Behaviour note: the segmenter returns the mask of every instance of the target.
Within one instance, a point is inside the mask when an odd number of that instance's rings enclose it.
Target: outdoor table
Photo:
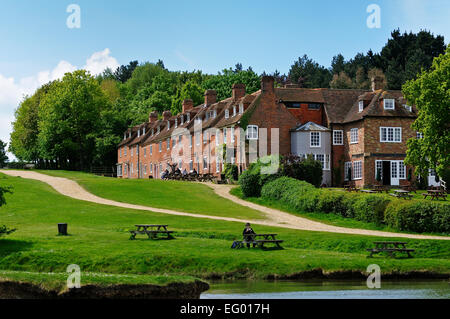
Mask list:
[[[375,244],[375,248],[371,248],[366,250],[371,252],[368,258],[373,257],[373,254],[376,254],[382,252],[388,252],[389,256],[391,257],[395,257],[393,252],[406,252],[409,258],[411,258],[412,257],[410,253],[416,250],[406,248],[406,242],[384,241],[377,241],[372,243],[374,243]]]
[[[412,197],[412,196],[409,191],[405,190],[395,190],[393,191],[397,194],[393,195],[399,198],[407,199],[411,199]]]
[[[171,234],[175,232],[174,231],[170,231],[167,229],[168,225],[152,224],[135,224],[136,230],[132,230],[130,231],[131,235],[130,239],[135,239],[136,235],[139,234],[145,234],[151,239],[156,239],[158,234],[166,234],[168,239],[169,239],[173,238]]]
[[[442,198],[444,200],[446,200],[446,196],[447,196],[443,190],[427,190],[427,191],[426,195],[425,192],[423,195],[425,200],[429,195],[431,198],[431,200]]]
[[[282,240],[277,240],[276,238],[277,234],[272,233],[269,233],[265,234],[248,234],[244,235],[244,237],[243,241],[237,242],[237,244],[235,248],[240,248],[244,247],[244,244],[254,244],[260,248],[264,248],[264,244],[269,243],[275,244],[278,248],[283,248],[279,245],[284,241]],[[260,238],[262,239],[257,239]]]

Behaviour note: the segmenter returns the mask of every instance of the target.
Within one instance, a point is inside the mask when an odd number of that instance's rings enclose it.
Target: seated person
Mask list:
[[[175,171],[175,174],[179,175],[180,173],[181,175],[181,172],[179,168],[178,167]]]
[[[184,176],[188,175],[187,174],[187,171],[184,167],[182,174]]]
[[[197,170],[196,172],[195,167],[192,172],[193,175],[198,175]]]
[[[250,242],[255,240],[255,238],[254,236],[250,236],[248,235],[256,234],[252,228],[251,229],[250,223],[246,223],[243,233],[244,240],[246,241],[250,241]],[[250,248],[250,243],[247,243],[247,248]],[[256,243],[253,243],[253,247],[256,247]]]

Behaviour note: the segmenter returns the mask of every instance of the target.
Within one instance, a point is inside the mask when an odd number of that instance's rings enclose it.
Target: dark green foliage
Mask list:
[[[0,207],[6,204],[5,196],[3,196],[7,193],[12,193],[11,189],[10,187],[0,186]],[[5,225],[1,225],[3,226],[0,226],[0,237],[6,235],[7,235],[15,231],[17,229],[11,229],[5,226]]]
[[[395,201],[388,206],[385,213],[385,219],[387,224],[392,227],[399,230],[405,230],[417,232],[427,232],[450,233],[450,205],[441,203],[436,203],[419,201],[405,202]]]
[[[311,59],[305,54],[304,56],[298,58],[291,67],[289,73],[289,78],[292,83],[301,83],[303,87],[310,88],[328,88],[331,80],[332,75],[330,71],[316,62]]]
[[[259,197],[261,192],[262,187],[267,183],[279,177],[280,175],[280,171],[278,165],[280,162],[279,156],[266,156],[258,159],[257,162],[251,164],[239,177],[239,183],[242,189],[243,193],[245,197]]]
[[[239,176],[239,171],[237,165],[233,164],[226,163],[224,166],[224,173],[226,178],[234,181],[238,180]]]
[[[7,144],[0,140],[0,168],[4,167],[5,165],[8,161],[8,156],[6,154],[6,148]]]
[[[281,162],[281,175],[291,177],[299,180],[303,180],[317,187],[321,186],[323,170],[321,162],[313,159],[312,156],[309,156],[305,159],[295,155],[288,155],[282,157]]]
[[[372,222],[376,224],[380,224],[384,222],[384,213],[387,206],[392,200],[385,195],[373,195],[369,194],[360,196],[360,198],[356,200],[353,206],[354,208],[355,219],[367,222]]]

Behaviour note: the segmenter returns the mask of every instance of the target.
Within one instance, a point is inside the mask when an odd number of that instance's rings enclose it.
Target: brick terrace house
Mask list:
[[[417,136],[410,127],[416,116],[416,108],[407,106],[399,91],[385,91],[379,88],[377,79],[373,80],[372,90],[309,89],[296,87],[291,85],[283,88],[274,88],[274,77],[266,76],[261,79],[261,90],[247,95],[243,84],[234,84],[231,97],[218,102],[215,90],[206,90],[204,103],[194,107],[192,100],[184,100],[181,114],[173,115],[168,111],[163,112],[161,120],[155,112],[150,114],[148,122],[131,128],[124,133],[124,139],[118,146],[118,178],[159,178],[169,164],[175,164],[182,170],[210,173],[218,176],[222,173],[224,161],[238,165],[240,173],[258,157],[270,154],[287,154],[292,153],[304,156],[311,153],[316,159],[321,161],[324,171],[324,183],[328,185],[341,185],[347,178],[350,166],[351,178],[358,186],[376,184],[376,170],[380,170],[385,185],[398,185],[406,183],[407,169],[403,163],[406,152],[406,140]],[[227,154],[224,160],[223,148]]]

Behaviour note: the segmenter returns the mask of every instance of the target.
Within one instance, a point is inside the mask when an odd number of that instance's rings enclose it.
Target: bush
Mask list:
[[[450,233],[450,205],[446,204],[427,202],[420,201],[412,202],[406,202],[394,201],[388,205],[385,214],[385,220],[388,225],[395,229],[417,232],[427,232]]]
[[[355,219],[367,222],[373,222],[377,224],[382,224],[385,218],[384,213],[388,205],[392,200],[384,195],[363,195],[356,199],[353,205],[354,209],[354,217]]]
[[[239,178],[239,183],[242,189],[243,195],[246,197],[259,197],[261,193],[261,188],[267,183],[274,180],[280,176],[280,171],[278,165],[274,165],[273,168],[271,164],[276,163],[280,164],[280,158],[276,159],[275,155],[259,158],[257,162],[251,164],[247,170],[243,172]]]
[[[227,162],[224,166],[224,174],[227,179],[234,180],[234,181],[238,180],[239,175],[239,171],[237,165],[233,164],[228,164]]]
[[[282,157],[281,162],[281,175],[305,181],[317,187],[321,185],[322,181],[322,177],[323,171],[321,162],[313,159],[312,156],[308,156],[307,159],[294,155],[289,155]]]

